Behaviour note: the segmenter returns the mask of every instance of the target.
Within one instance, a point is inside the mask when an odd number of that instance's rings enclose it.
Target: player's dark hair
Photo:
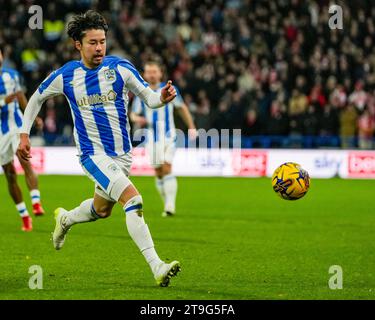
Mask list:
[[[73,40],[82,42],[82,39],[85,35],[86,31],[94,29],[95,30],[102,29],[106,34],[108,30],[108,26],[103,16],[97,12],[93,10],[89,10],[82,14],[75,15],[72,20],[68,24],[68,28],[67,33]]]

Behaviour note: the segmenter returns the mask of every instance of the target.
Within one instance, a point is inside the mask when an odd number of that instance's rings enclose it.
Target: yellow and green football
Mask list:
[[[273,189],[282,199],[289,200],[297,200],[301,198],[306,194],[309,189],[310,185],[310,178],[308,172],[302,168],[299,164],[291,162],[286,162],[278,167],[274,172],[272,178],[272,185]]]

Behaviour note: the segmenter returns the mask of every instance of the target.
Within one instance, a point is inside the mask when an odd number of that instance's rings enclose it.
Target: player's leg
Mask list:
[[[177,189],[178,189],[177,181],[176,177],[172,174],[172,167],[171,163],[165,162],[162,167],[163,175],[163,186],[165,194],[165,203],[163,216],[171,216],[175,214],[176,202]]]
[[[153,240],[147,224],[145,222],[143,214],[143,202],[141,196],[133,184],[129,180],[129,183],[119,197],[118,201],[123,208],[126,215],[126,223],[129,234],[143,255],[150,267],[154,275],[154,277],[158,285],[163,286],[168,286],[171,277],[175,276],[180,270],[180,265],[178,261],[174,261],[168,264],[162,261],[159,257],[155,249]]]
[[[165,140],[160,143],[150,143],[148,146],[148,151],[150,155],[151,159],[151,165],[154,167],[156,179],[156,185],[158,190],[162,197],[164,206],[164,210],[161,216],[172,216],[175,212],[175,206],[177,191],[177,181],[176,177],[172,173],[172,165],[173,159],[175,152],[175,141],[170,139]]]
[[[23,198],[22,193],[17,181],[17,176],[15,168],[13,162],[7,164],[2,166],[5,176],[7,181],[9,194],[10,194],[15,204],[19,204],[19,203],[23,202]]]
[[[153,241],[147,225],[145,222],[143,214],[143,201],[141,196],[133,184],[132,184],[129,179],[128,184],[121,194],[118,201],[123,208],[126,215],[126,223],[129,234],[140,250],[153,271],[162,262],[157,254],[155,250]]]
[[[3,170],[7,181],[9,193],[11,196],[22,219],[23,223],[22,231],[32,231],[32,220],[29,214],[23,199],[22,193],[17,181],[17,176],[13,161],[9,162],[9,163],[2,165]]]
[[[163,202],[163,206],[164,206],[165,200],[165,195],[163,183],[163,171],[162,164],[164,161],[164,155],[163,146],[160,145],[152,141],[152,136],[150,141],[146,144],[146,149],[150,158],[150,165],[154,168],[155,172],[155,185],[157,190],[160,195]]]
[[[77,207],[67,212],[67,216],[65,225],[69,228],[75,224],[96,221],[97,219],[109,217],[112,211],[115,202],[111,200],[106,197],[105,198],[96,191],[93,198],[85,200]]]
[[[129,234],[143,255],[152,270],[155,279],[158,285],[163,286],[168,286],[171,277],[175,276],[180,270],[180,266],[178,261],[174,261],[168,264],[162,261],[156,252],[150,231],[144,219],[143,210],[143,201],[141,196],[136,188],[128,178],[132,160],[130,153],[115,159],[113,164],[102,166],[104,173],[111,175],[110,172],[112,172],[112,180],[114,181],[110,190],[107,190],[109,196],[123,207],[126,217],[126,223]],[[109,167],[112,170],[108,171]]]
[[[131,237],[143,254],[150,266],[159,285],[164,286],[168,285],[169,281],[172,276],[176,275],[180,268],[177,260],[169,264],[162,262],[156,253],[149,229],[145,223],[143,216],[143,209],[142,198],[127,176],[129,172],[131,164],[131,155],[126,155],[117,162],[110,157],[104,155],[88,156],[81,158],[81,164],[88,177],[101,187],[96,189],[95,193],[94,202],[90,199],[83,202],[80,207],[81,214],[79,216],[84,218],[74,223],[94,221],[101,217],[105,217],[109,215],[113,207],[113,202],[119,202],[122,206],[126,214],[126,220],[127,228]],[[58,209],[57,214],[55,234],[56,242],[55,248],[59,250],[64,242],[66,233],[69,229],[69,224],[71,220],[63,209]]]
[[[40,192],[38,186],[38,178],[31,165],[30,161],[26,161],[24,160],[20,157],[18,157],[20,163],[23,169],[25,174],[25,178],[27,186],[30,192],[31,202],[32,200],[33,211],[34,215],[39,216],[43,215],[45,213],[43,208],[41,204],[41,197]]]
[[[78,206],[72,210],[68,211],[63,208],[57,208],[55,211],[55,215],[56,223],[52,238],[55,249],[58,250],[62,247],[65,241],[66,234],[74,224],[95,221],[100,218],[104,218],[109,216],[116,201],[111,196],[112,191],[120,177],[124,175],[122,172],[120,167],[115,163],[111,157],[104,155],[99,155],[95,156],[82,156],[80,162],[85,173],[96,185],[94,198],[85,200]]]
[[[163,187],[165,195],[165,204],[164,209],[163,216],[171,216],[175,214],[176,206],[176,197],[178,188],[177,181],[176,177],[172,174],[172,166],[174,155],[176,150],[174,141],[168,141],[165,148],[164,155],[164,162],[162,166],[162,170],[161,174],[162,174]]]
[[[161,166],[157,166],[159,167],[155,167],[155,182],[156,188],[158,191],[163,201],[163,206],[165,202],[165,195],[163,181],[163,167]]]
[[[108,217],[111,213],[115,202],[111,200],[106,197],[102,197],[98,192],[98,186],[93,198],[87,199],[83,201],[80,205],[73,209],[68,211],[62,208],[55,209],[55,214],[56,222],[55,229],[53,233],[53,243],[56,250],[59,250],[64,244],[66,235],[72,226],[79,223],[83,223],[95,221],[99,219]]]

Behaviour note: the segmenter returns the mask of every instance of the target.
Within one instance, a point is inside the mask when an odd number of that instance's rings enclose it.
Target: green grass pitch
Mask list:
[[[20,220],[7,193],[4,176],[0,176],[0,299],[365,299],[373,299],[375,292],[375,230],[374,181],[364,180],[323,180],[313,179],[311,189],[304,199],[292,202],[281,200],[273,193],[269,179],[225,178],[179,178],[178,211],[177,216],[169,219],[161,218],[162,205],[152,177],[132,177],[133,181],[143,196],[146,220],[161,258],[168,261],[178,259],[182,265],[182,271],[178,277],[173,279],[169,288],[157,288],[148,266],[128,235],[123,211],[118,205],[109,219],[74,226],[68,235],[64,248],[60,251],[54,251],[49,236],[54,226],[53,211],[58,205],[70,209],[92,195],[93,186],[89,179],[83,176],[40,176],[40,183],[45,209],[49,210],[46,216],[34,219],[34,231],[26,234],[20,231]],[[28,286],[29,276],[28,270],[31,265],[40,265],[43,269],[43,290],[30,290]],[[333,265],[340,265],[343,270],[343,290],[332,290],[328,288],[329,268]],[[19,177],[25,197],[29,204],[23,177]]]

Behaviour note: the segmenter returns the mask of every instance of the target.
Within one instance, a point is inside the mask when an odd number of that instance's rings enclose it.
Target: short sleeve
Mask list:
[[[53,72],[40,84],[39,88],[38,86],[38,91],[43,101],[50,97],[52,97],[63,93],[63,78],[61,73],[57,70]]]

